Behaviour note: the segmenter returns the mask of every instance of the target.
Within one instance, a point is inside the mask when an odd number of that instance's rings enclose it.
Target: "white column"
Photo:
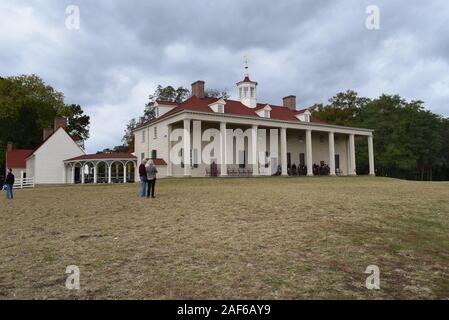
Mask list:
[[[288,175],[287,170],[287,139],[286,128],[281,128],[281,161],[282,175],[284,176]]]
[[[75,184],[75,164],[72,163],[71,170],[71,183],[74,184]]]
[[[375,176],[374,159],[373,140],[373,136],[368,136],[368,147],[369,165],[369,175],[374,176]]]
[[[112,183],[112,163],[110,164],[108,164],[108,183]]]
[[[98,163],[94,165],[94,184],[97,184],[97,169]]]
[[[307,176],[313,176],[313,162],[312,151],[313,153],[312,146],[312,130],[308,129],[307,131],[306,129],[306,157],[307,159],[306,163],[307,167]]]
[[[173,126],[169,125],[167,127],[167,176],[170,177],[172,176],[172,171],[171,154],[171,137],[172,127]]]
[[[259,174],[259,169],[258,150],[258,126],[253,124],[251,134],[252,132],[252,150],[253,170],[253,174],[254,176],[258,176]]]
[[[220,125],[220,166],[221,176],[227,176],[227,147],[226,126],[226,122],[221,122]]]
[[[329,162],[330,174],[331,176],[335,176],[336,175],[335,166],[335,145],[334,134],[333,132],[329,132]]]
[[[349,137],[349,144],[350,156],[349,154],[350,160],[350,170],[349,175],[356,175],[356,166],[355,147],[355,138],[354,134],[350,134]]]
[[[127,165],[125,164],[123,164],[123,175],[124,173],[123,183],[127,183],[127,177],[126,174],[127,176],[126,168],[127,170]]]
[[[183,149],[184,167],[184,175],[187,176],[191,176],[191,172],[190,153],[191,146],[190,129],[190,119],[185,119],[184,122],[184,134],[183,141],[184,145]]]
[[[85,182],[85,163],[82,163],[81,170],[80,169],[81,173],[81,184],[84,184]]]

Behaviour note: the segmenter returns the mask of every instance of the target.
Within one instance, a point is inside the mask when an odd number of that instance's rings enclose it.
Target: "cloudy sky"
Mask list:
[[[259,102],[280,104],[283,96],[296,93],[299,107],[325,101],[337,92],[352,89],[365,96],[376,97],[383,93],[400,95],[408,99],[420,99],[426,101],[426,108],[449,117],[449,6],[446,0],[410,1],[351,0],[337,1],[266,1],[256,0],[222,1],[214,0],[164,1],[149,0],[143,1],[95,0],[77,1],[45,0],[39,1],[1,0],[0,5],[0,75],[4,76],[35,73],[66,96],[66,102],[80,104],[91,117],[91,138],[87,143],[87,151],[92,152],[120,144],[124,128],[129,119],[140,115],[148,98],[158,84],[189,87],[194,80],[206,80],[206,87],[225,88],[235,97],[235,83],[242,79],[243,54],[250,53],[250,77],[259,82],[258,97]],[[68,5],[77,5],[80,11],[80,29],[71,30],[66,27],[66,10]],[[380,30],[368,30],[365,22],[370,14],[366,11],[368,5],[377,5],[380,11]]]

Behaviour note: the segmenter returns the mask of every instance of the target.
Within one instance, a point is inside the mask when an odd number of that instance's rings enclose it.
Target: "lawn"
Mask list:
[[[413,182],[382,178],[359,177],[351,178],[271,178],[175,179],[158,181],[156,199],[137,199],[138,185],[73,186],[40,188],[16,191],[14,202],[7,202],[3,193],[0,202],[0,299],[30,298],[35,299],[135,299],[218,299],[340,299],[357,298],[380,299],[449,299],[449,183]],[[81,272],[81,290],[65,289],[67,265],[78,265]],[[367,276],[364,272],[368,265],[377,265],[380,269],[380,290],[368,290],[364,284]]]

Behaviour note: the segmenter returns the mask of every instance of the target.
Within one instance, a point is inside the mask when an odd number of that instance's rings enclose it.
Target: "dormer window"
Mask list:
[[[260,109],[257,111],[255,112],[261,117],[266,118],[270,118],[271,116],[271,112],[272,108],[268,105],[267,104],[264,108]]]
[[[155,107],[154,110],[155,117],[158,118],[159,116],[159,107]]]
[[[226,104],[225,100],[223,99],[219,99],[219,100],[209,105],[209,106],[214,112],[219,113],[224,113],[225,104]]]
[[[311,118],[311,114],[309,110],[305,110],[305,111],[301,113],[296,115],[296,118],[301,121],[304,122],[310,122]]]

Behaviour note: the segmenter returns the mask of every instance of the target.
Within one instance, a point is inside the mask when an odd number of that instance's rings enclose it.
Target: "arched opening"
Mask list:
[[[87,184],[94,183],[94,164],[90,162],[86,162],[83,166],[82,172],[84,175],[84,183]]]
[[[73,164],[74,168],[73,179],[73,183],[78,184],[79,184],[83,181],[81,180],[82,164],[80,163],[75,163]]]
[[[111,164],[111,182],[114,183],[123,183],[124,179],[124,165],[123,163],[119,161],[116,161]]]
[[[125,166],[126,172],[126,181],[127,183],[131,183],[135,182],[135,166],[134,162],[127,162]]]
[[[108,183],[108,169],[109,167],[107,163],[102,161],[97,163],[97,183]]]

